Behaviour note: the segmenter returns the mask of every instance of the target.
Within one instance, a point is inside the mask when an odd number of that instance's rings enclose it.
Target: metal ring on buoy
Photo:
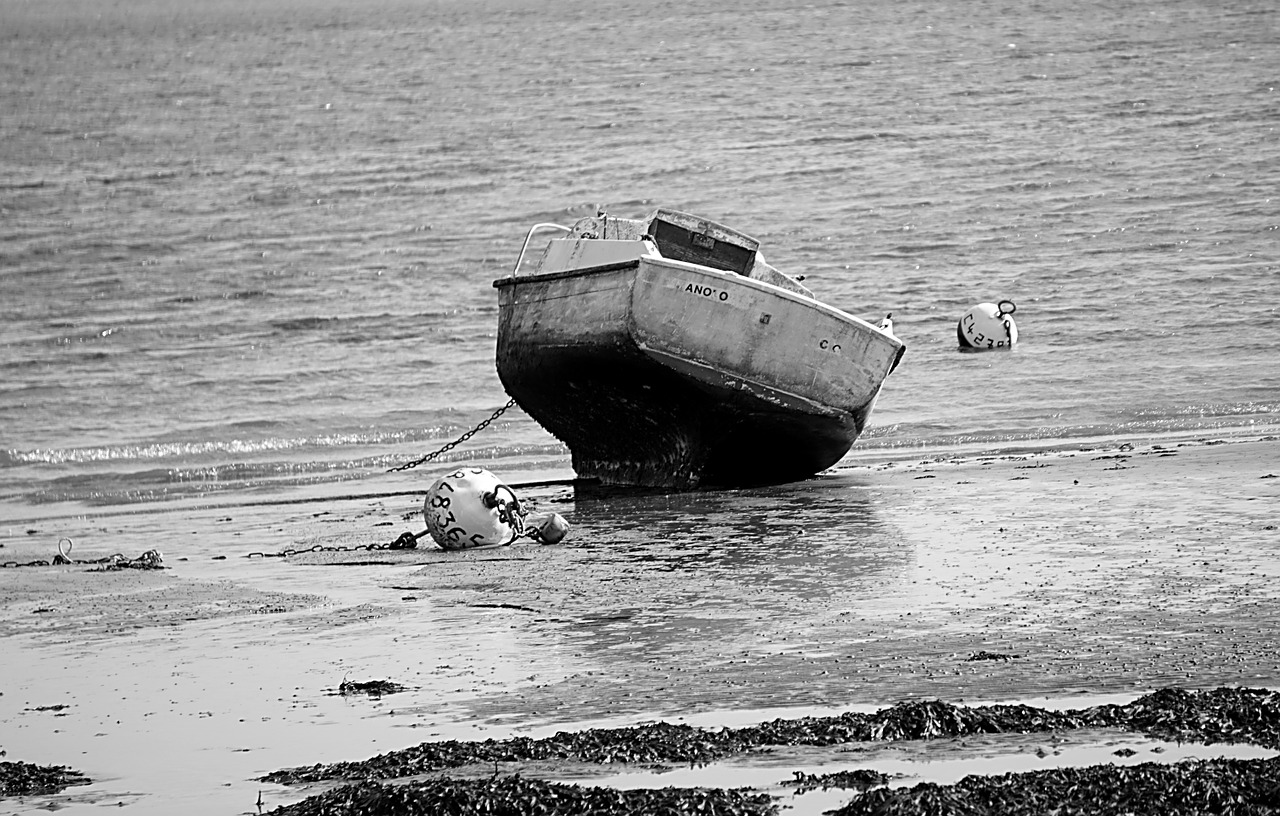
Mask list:
[[[1012,318],[1012,314],[1016,311],[1016,305],[1010,300],[1001,300],[999,304],[981,303],[970,308],[958,321],[956,330],[958,342],[962,349],[989,350],[1009,350],[1016,344],[1018,336],[1017,327]]]
[[[428,491],[424,504],[424,515],[429,533],[439,546],[446,550],[460,550],[509,544],[523,533],[523,512],[513,491],[486,469],[472,467],[460,469],[436,480]]]

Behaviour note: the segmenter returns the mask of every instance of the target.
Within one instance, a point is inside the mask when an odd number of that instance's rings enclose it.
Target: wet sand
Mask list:
[[[1102,442],[1097,448],[856,459],[817,480],[775,488],[676,495],[581,496],[562,484],[527,488],[520,493],[539,509],[557,510],[575,525],[566,544],[465,552],[364,550],[312,552],[281,558],[244,557],[289,548],[375,545],[421,525],[414,496],[350,495],[316,503],[178,509],[46,520],[6,533],[0,562],[50,558],[61,536],[76,538],[77,558],[160,549],[168,570],[100,573],[85,565],[0,569],[0,634],[5,641],[0,691],[4,760],[71,766],[95,781],[57,795],[0,800],[0,813],[29,813],[56,805],[85,810],[120,801],[134,813],[204,812],[249,813],[299,800],[305,792],[255,780],[279,768],[359,759],[437,739],[484,739],[658,719],[711,726],[751,724],[780,715],[871,709],[921,697],[968,704],[1018,700],[1047,705],[1082,696],[1128,700],[1157,688],[1280,687],[1280,444],[1271,438]],[[341,682],[376,679],[403,683],[407,691],[378,698],[337,694]],[[969,661],[983,650],[1009,659]]]

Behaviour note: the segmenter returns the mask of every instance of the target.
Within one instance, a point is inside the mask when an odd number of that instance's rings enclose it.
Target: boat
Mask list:
[[[596,483],[681,490],[778,484],[811,477],[840,461],[862,432],[885,380],[901,361],[905,348],[887,320],[879,327],[816,299],[799,277],[788,276],[766,262],[757,240],[715,221],[671,209],[659,209],[642,218],[617,218],[602,211],[571,226],[538,222],[529,229],[511,275],[494,281],[499,301],[496,366],[503,387],[521,409],[569,448],[576,477]],[[534,271],[526,271],[535,237],[552,231]]]

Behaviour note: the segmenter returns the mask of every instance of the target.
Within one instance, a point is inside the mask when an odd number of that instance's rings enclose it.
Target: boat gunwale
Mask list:
[[[641,258],[635,258],[628,260],[570,270],[565,270],[527,275],[514,275],[494,280],[492,284],[493,288],[498,289],[521,284],[535,282],[544,282],[579,277],[584,277],[632,268],[638,268]]]
[[[813,297],[807,297],[767,282],[744,276],[732,272],[662,257],[644,257],[584,268],[518,276],[510,276],[493,281],[493,287],[499,289],[526,283],[548,282],[639,268],[642,261],[679,270],[706,274],[738,286],[746,286],[816,310],[840,321],[854,324],[874,332],[899,347],[899,358],[906,344],[894,335],[886,333],[869,322]]]

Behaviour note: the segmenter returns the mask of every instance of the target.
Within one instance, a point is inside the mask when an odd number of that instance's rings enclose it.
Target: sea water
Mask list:
[[[889,313],[908,349],[849,458],[1086,444],[1099,438],[1267,434],[1280,422],[1280,10],[1267,0],[1050,0],[1003,2],[713,0],[637,3],[608,0],[136,1],[8,0],[0,5],[0,534],[19,538],[33,519],[191,503],[236,505],[346,493],[422,490],[431,474],[387,475],[387,468],[445,445],[508,401],[493,367],[499,278],[509,274],[528,226],[606,211],[633,218],[662,205],[703,215],[758,237],[769,260],[834,305],[873,322]],[[515,407],[442,460],[480,463],[511,479],[572,477],[566,448]],[[972,304],[1014,300],[1021,341],[1012,353],[958,354],[954,324]]]

